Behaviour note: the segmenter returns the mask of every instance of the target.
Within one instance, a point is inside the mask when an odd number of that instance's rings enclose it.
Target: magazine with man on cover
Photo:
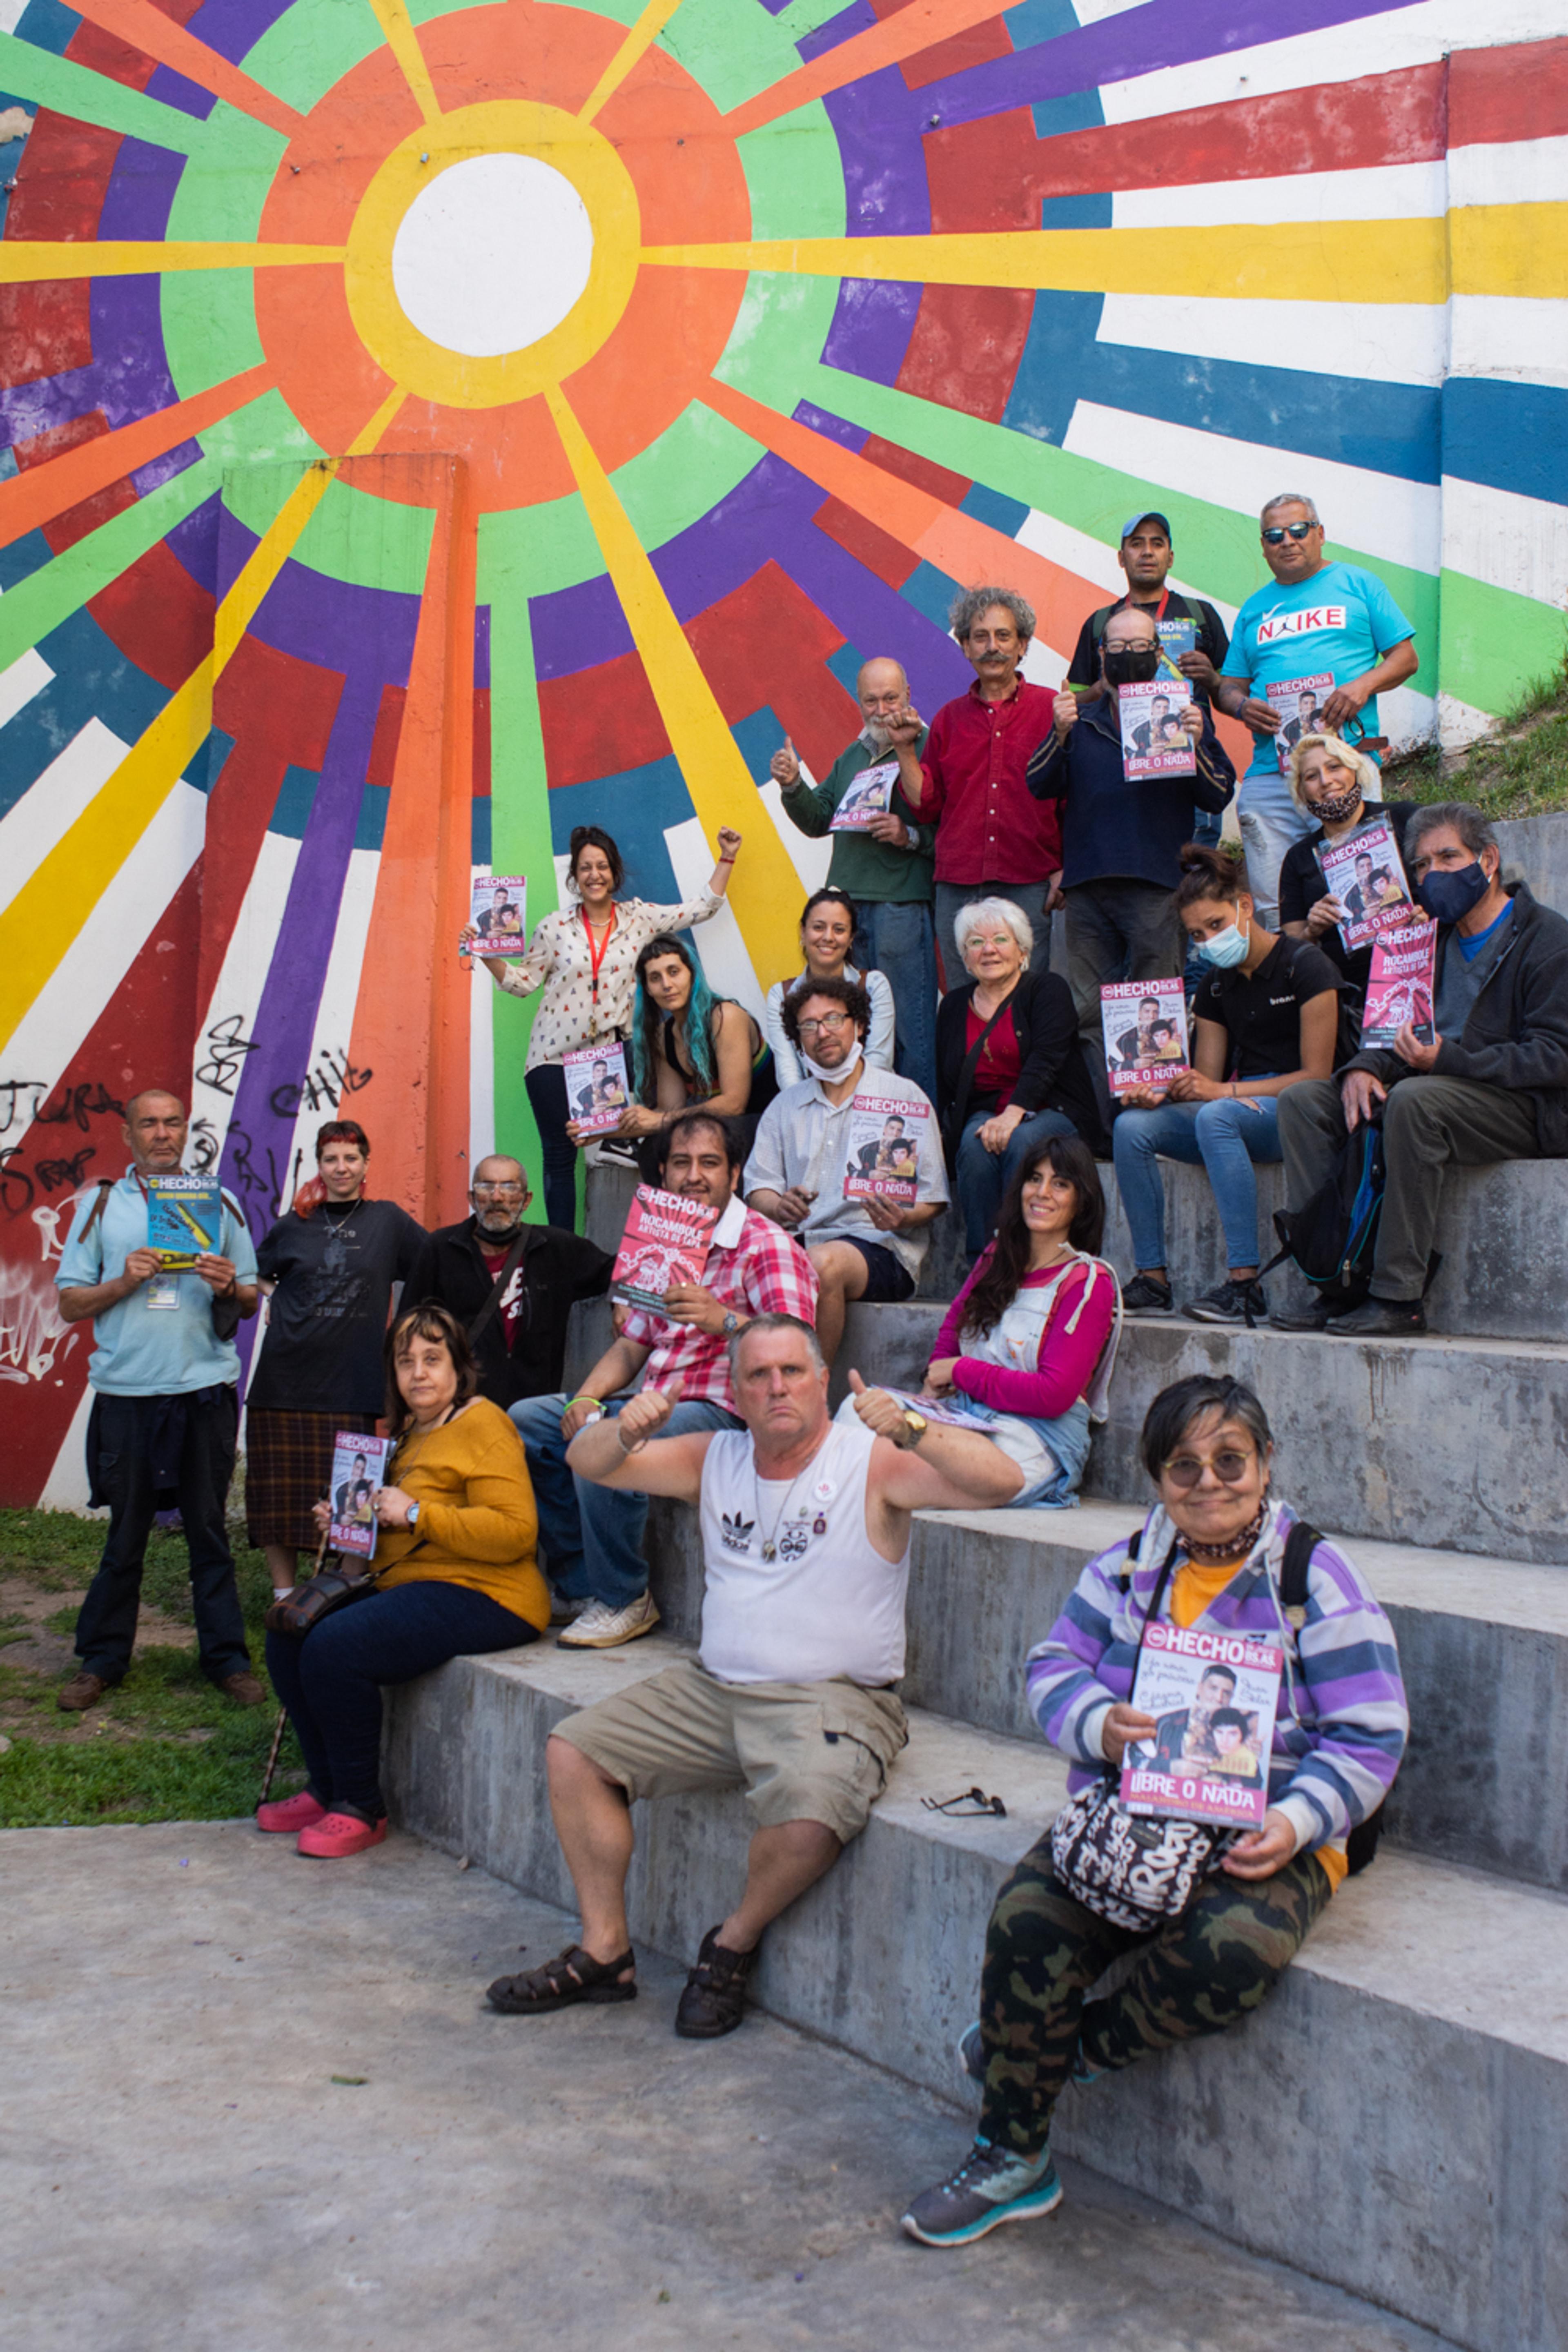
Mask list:
[[[873,762],[850,781],[831,819],[828,831],[867,831],[875,818],[889,814],[900,771],[896,759]]]
[[[374,1507],[376,1491],[384,1485],[386,1460],[392,1445],[390,1439],[340,1431],[335,1433],[329,1490],[330,1513],[329,1541],[332,1549],[367,1559],[373,1556],[377,1538]]]
[[[1196,759],[1194,740],[1182,722],[1182,713],[1194,704],[1190,684],[1178,673],[1117,688],[1124,777],[1129,780],[1196,774]]]
[[[1279,1645],[1156,1619],[1144,1632],[1131,1701],[1133,1709],[1154,1719],[1156,1731],[1127,1746],[1118,1795],[1131,1812],[1221,1823],[1245,1830],[1261,1828],[1268,1805],[1268,1774],[1284,1656]]]
[[[497,877],[483,875],[473,877],[470,922],[477,935],[471,946],[462,945],[459,952],[484,957],[521,958],[526,951],[526,880],[522,876]]]
[[[1114,1097],[1137,1087],[1163,1087],[1189,1068],[1186,1003],[1183,980],[1175,977],[1150,982],[1109,983],[1100,987],[1103,1045],[1110,1091]]]
[[[1317,673],[1299,677],[1274,681],[1265,686],[1265,698],[1282,721],[1273,739],[1280,774],[1289,773],[1292,751],[1302,736],[1325,732],[1322,709],[1334,688],[1332,673]]]
[[[1380,814],[1336,844],[1321,844],[1317,854],[1328,892],[1345,910],[1339,927],[1345,947],[1353,950],[1377,937],[1384,930],[1404,927],[1419,919],[1404,870],[1392,821]]]
[[[677,1286],[700,1285],[713,1231],[721,1213],[707,1202],[646,1185],[638,1185],[612,1272],[611,1298],[656,1311],[662,1309],[667,1293]]]
[[[569,1108],[579,1141],[616,1130],[629,1101],[624,1047],[614,1041],[569,1051],[563,1057]]]
[[[858,1092],[851,1102],[843,1191],[845,1199],[883,1200],[898,1206],[911,1206],[917,1202],[921,1139],[931,1115],[928,1103]]]

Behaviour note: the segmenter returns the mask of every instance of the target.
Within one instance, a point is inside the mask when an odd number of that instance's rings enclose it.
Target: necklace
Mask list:
[[[414,1424],[399,1437],[395,1452],[400,1478],[418,1461],[427,1441],[450,1421],[458,1408],[455,1401],[427,1430],[419,1431]]]
[[[1266,1501],[1252,1521],[1237,1536],[1221,1542],[1205,1544],[1183,1535],[1182,1544],[1189,1558],[1197,1565],[1217,1565],[1232,1559],[1240,1559],[1251,1552],[1262,1530],[1268,1509]]]
[[[781,1528],[787,1517],[802,1481],[810,1475],[823,1449],[819,1446],[790,1484],[773,1520],[772,1529],[763,1533],[761,1548],[761,1556],[764,1562],[771,1563],[778,1557],[777,1538]],[[761,1482],[753,1451],[753,1510],[759,1528],[762,1522]],[[813,1528],[814,1533],[820,1534],[826,1531],[826,1518],[819,1511]],[[803,1522],[808,1514],[803,1510],[799,1515]]]

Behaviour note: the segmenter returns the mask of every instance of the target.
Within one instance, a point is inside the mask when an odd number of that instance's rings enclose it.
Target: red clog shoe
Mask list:
[[[358,1853],[384,1842],[388,1832],[386,1818],[373,1825],[356,1815],[339,1812],[326,1812],[317,1821],[300,1832],[296,1850],[301,1854],[314,1858],[339,1859]]]
[[[256,1819],[258,1831],[268,1833],[296,1833],[318,1822],[324,1817],[326,1810],[316,1797],[308,1790],[301,1790],[291,1798],[262,1804],[257,1809]]]

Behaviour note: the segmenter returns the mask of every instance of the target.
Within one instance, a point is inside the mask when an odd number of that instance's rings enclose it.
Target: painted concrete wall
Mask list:
[[[1395,735],[1468,734],[1561,658],[1568,552],[1561,466],[1568,404],[1568,47],[1553,1],[1188,0],[1028,0],[999,16],[982,0],[670,0],[433,5],[393,0],[0,0],[0,1490],[11,1500],[77,1497],[88,1335],[58,1326],[49,1276],[77,1187],[118,1161],[119,1104],[153,1078],[192,1088],[196,1145],[266,1229],[315,1123],[342,1101],[374,1133],[376,1183],[430,1221],[459,1213],[471,1148],[531,1148],[521,1077],[529,1010],[463,974],[450,950],[475,866],[529,874],[531,920],[556,903],[558,857],[575,822],[611,825],[642,895],[671,898],[706,872],[719,822],[746,833],[733,908],[701,937],[712,977],[750,1002],[789,963],[800,890],[821,863],[756,783],[785,730],[819,772],[854,731],[853,673],[868,653],[896,653],[928,709],[967,682],[942,619],[955,583],[1010,579],[1039,607],[1034,674],[1059,679],[1083,614],[1115,585],[1118,525],[1142,501],[1173,518],[1180,578],[1230,613],[1260,581],[1255,509],[1282,487],[1316,495],[1335,551],[1376,567],[1416,626],[1421,673],[1386,709]]]

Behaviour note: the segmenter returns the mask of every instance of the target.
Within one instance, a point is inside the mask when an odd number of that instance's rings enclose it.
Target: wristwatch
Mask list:
[[[899,1442],[901,1450],[909,1450],[918,1445],[929,1429],[930,1423],[926,1417],[908,1406],[902,1409],[906,1433]]]
[[[406,1521],[406,1526],[409,1531],[416,1530],[420,1512],[420,1504],[416,1500],[409,1505]]]
[[[724,1311],[721,1322],[721,1335],[727,1339],[732,1339],[742,1328],[742,1319],[733,1309]]]

